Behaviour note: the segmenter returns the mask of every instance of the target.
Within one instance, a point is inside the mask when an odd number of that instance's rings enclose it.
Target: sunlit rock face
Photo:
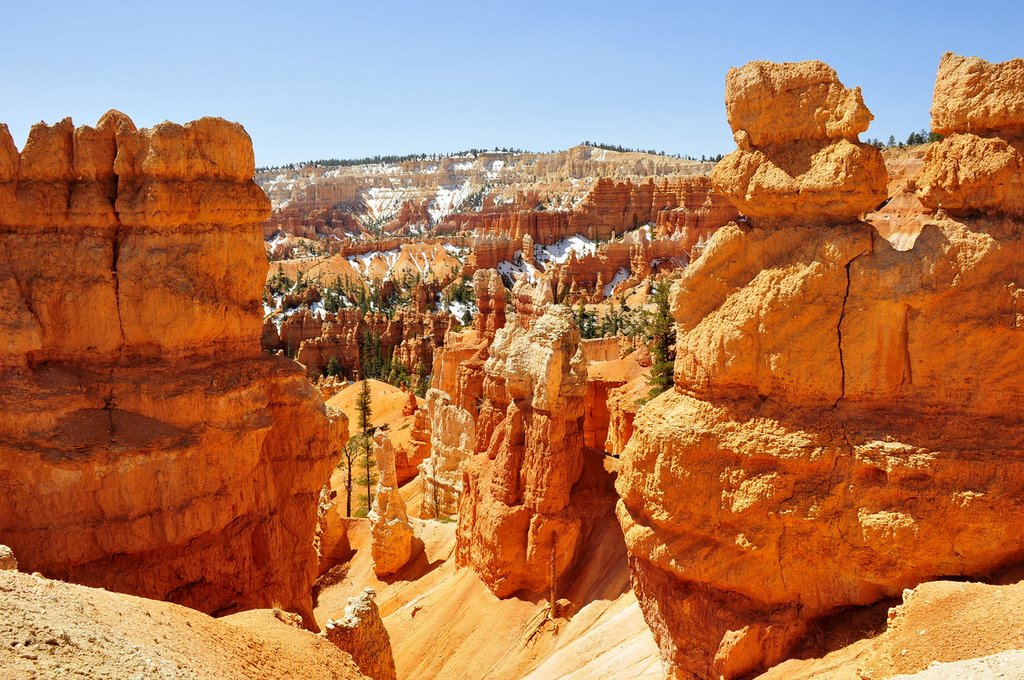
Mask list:
[[[663,655],[675,677],[738,677],[785,659],[814,618],[897,595],[905,588],[941,577],[979,577],[1022,559],[1024,544],[1017,528],[1024,519],[1024,437],[1018,404],[1024,394],[1024,333],[1021,228],[1012,203],[986,202],[958,221],[938,215],[926,223],[911,250],[899,252],[855,216],[873,202],[886,180],[852,137],[868,124],[859,92],[842,88],[823,64],[753,64],[729,73],[726,105],[741,149],[713,174],[716,185],[751,219],[721,228],[674,289],[673,310],[678,330],[675,387],[640,409],[621,459],[618,514],[626,536],[634,587]],[[778,146],[805,154],[808,169],[843,146],[860,159],[803,192],[797,175],[775,171],[766,152],[752,175],[736,172],[744,158]],[[925,160],[922,178],[986,162],[958,145],[956,132],[934,147]],[[983,101],[1020,101],[1021,90],[1012,67],[977,67],[984,76]],[[936,88],[936,102],[967,97],[949,72],[959,58],[945,57]],[[973,105],[947,103],[936,107],[936,129],[945,130],[945,111],[976,110]],[[936,207],[937,183],[918,179],[924,204]],[[965,195],[989,197],[996,187],[985,186]],[[757,111],[780,110],[775,126]]]
[[[310,588],[318,562],[312,545],[318,492],[329,474],[336,438],[321,400],[293,363],[261,353],[261,293],[267,268],[259,223],[269,215],[269,202],[253,181],[252,142],[241,125],[214,118],[138,130],[125,115],[111,111],[94,127],[73,127],[70,120],[34,126],[20,155],[4,125],[0,130],[0,318],[0,533],[16,552],[24,569],[53,577],[180,603],[213,613],[277,604],[311,616]]]

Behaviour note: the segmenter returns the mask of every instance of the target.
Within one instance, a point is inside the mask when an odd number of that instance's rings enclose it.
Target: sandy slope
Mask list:
[[[425,542],[425,554],[387,583],[374,577],[368,548],[369,530],[366,520],[354,520],[349,535],[356,553],[343,580],[321,592],[315,614],[320,624],[342,612],[347,597],[368,584],[378,591],[377,601],[392,641],[399,678],[410,680],[441,678],[478,679],[631,678],[662,679],[663,673],[653,638],[629,587],[623,539],[614,517],[609,517],[596,528],[588,555],[565,596],[582,606],[567,620],[547,621],[545,600],[515,599],[497,600],[471,570],[454,568],[455,523],[412,520],[417,535]],[[415,487],[415,480],[403,490]]]
[[[1024,581],[1010,585],[993,585],[944,581],[923,583],[912,590],[905,591],[903,604],[890,610],[886,630],[876,637],[861,640],[818,659],[793,660],[782,663],[761,677],[783,680],[869,678],[877,680],[895,675],[920,673],[922,678],[1024,678],[1024,667],[1012,663],[1022,657],[1001,653],[1024,648]],[[968,663],[953,663],[961,660],[974,660]]]
[[[12,571],[0,571],[0,676],[6,680],[37,678],[248,678],[299,678],[334,679],[363,678],[350,657],[319,636],[280,622],[269,610],[256,610],[219,620],[185,607],[32,576]]]

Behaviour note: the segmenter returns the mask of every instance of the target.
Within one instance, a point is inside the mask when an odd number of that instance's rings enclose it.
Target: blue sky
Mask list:
[[[242,122],[253,138],[258,164],[378,154],[452,151],[472,147],[517,147],[535,150],[563,149],[586,139],[694,155],[725,153],[734,148],[724,115],[724,79],[727,69],[757,58],[779,61],[821,59],[835,67],[846,86],[860,85],[876,119],[865,137],[902,137],[926,126],[936,68],[942,52],[951,51],[998,61],[1024,56],[1024,2],[899,3],[765,2],[554,2],[299,2],[48,2],[38,0],[4,3],[0,122],[7,122],[20,148],[32,123],[72,116],[77,124],[93,124],[109,107],[123,110],[140,126],[217,115]]]

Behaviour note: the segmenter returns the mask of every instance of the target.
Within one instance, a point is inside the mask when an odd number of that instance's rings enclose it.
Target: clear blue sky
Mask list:
[[[566,148],[585,139],[694,155],[728,152],[734,148],[725,119],[723,100],[725,71],[753,59],[786,60],[821,59],[835,67],[846,86],[860,85],[876,119],[866,137],[900,137],[926,126],[938,57],[947,50],[997,61],[1024,56],[1024,2],[930,2],[916,8],[905,2],[770,2],[555,1],[333,2],[52,2],[28,0],[4,3],[0,120],[8,123],[20,148],[32,123],[71,115],[77,124],[93,124],[108,107],[122,110],[142,126],[215,114],[244,123],[255,143],[257,164],[393,153],[452,151],[472,147],[510,146],[536,150]]]

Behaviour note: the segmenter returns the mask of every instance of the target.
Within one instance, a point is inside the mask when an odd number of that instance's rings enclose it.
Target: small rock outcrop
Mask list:
[[[18,562],[11,548],[5,545],[0,545],[0,570],[9,570],[18,571]]]
[[[350,654],[363,674],[374,680],[396,680],[396,669],[389,635],[383,624],[375,601],[376,593],[372,588],[366,587],[362,593],[349,599],[343,618],[328,621],[321,634],[340,649]]]
[[[383,432],[374,437],[374,451],[379,476],[368,518],[371,524],[371,549],[374,565],[374,572],[379,576],[394,574],[408,563],[413,554],[414,544],[413,530],[408,520],[405,504],[399,492],[395,461],[395,453],[390,440]]]
[[[918,196],[926,208],[934,210],[941,208],[953,216],[995,212],[1024,218],[1024,58],[992,65],[977,57],[969,58],[946,52],[941,61],[936,81],[932,110],[932,130],[945,138],[931,146],[925,158],[925,167],[917,179]]]
[[[0,396],[0,536],[15,550],[24,569],[60,579],[170,601],[217,614],[278,603],[312,621],[310,589],[318,568],[313,542],[319,490],[328,478],[339,434],[327,422],[323,403],[293,363],[261,352],[261,298],[267,267],[259,225],[270,214],[267,198],[253,182],[254,163],[251,141],[241,125],[214,118],[137,130],[127,116],[111,110],[94,127],[73,127],[71,120],[35,125],[19,155],[5,126],[0,126],[0,380],[5,388]]]
[[[819,61],[777,64],[757,60],[739,68],[730,69],[726,78],[726,111],[738,148],[716,165],[711,175],[714,188],[746,215],[779,221],[819,217],[833,221],[851,220],[879,205],[886,198],[887,176],[884,162],[878,148],[858,142],[858,135],[866,130],[873,117],[864,104],[859,88],[845,89],[832,68]]]
[[[639,409],[616,484],[635,591],[671,672],[680,677],[739,677],[785,660],[817,618],[898,595],[905,588],[943,577],[979,577],[1022,561],[1024,541],[1017,528],[1024,519],[1024,423],[1016,405],[1024,395],[1024,317],[1019,310],[1024,286],[1024,226],[1010,207],[996,203],[959,221],[936,216],[925,224],[912,249],[899,252],[867,225],[852,218],[874,193],[851,190],[851,179],[873,165],[868,161],[796,203],[751,191],[746,177],[716,171],[715,180],[751,221],[721,228],[674,288],[672,307],[678,330],[674,387]],[[774,87],[741,87],[735,72],[727,84],[729,116],[743,145],[741,110],[774,111],[780,131],[748,135],[755,146],[806,134],[812,147],[864,125],[859,94],[823,85],[821,66],[757,65],[738,70]],[[1022,94],[1014,78],[993,67],[985,101],[1018,101]],[[940,75],[936,102],[967,96]],[[931,153],[923,173],[946,161]],[[952,112],[975,106],[946,104]],[[1013,127],[999,116],[1000,130]]]

